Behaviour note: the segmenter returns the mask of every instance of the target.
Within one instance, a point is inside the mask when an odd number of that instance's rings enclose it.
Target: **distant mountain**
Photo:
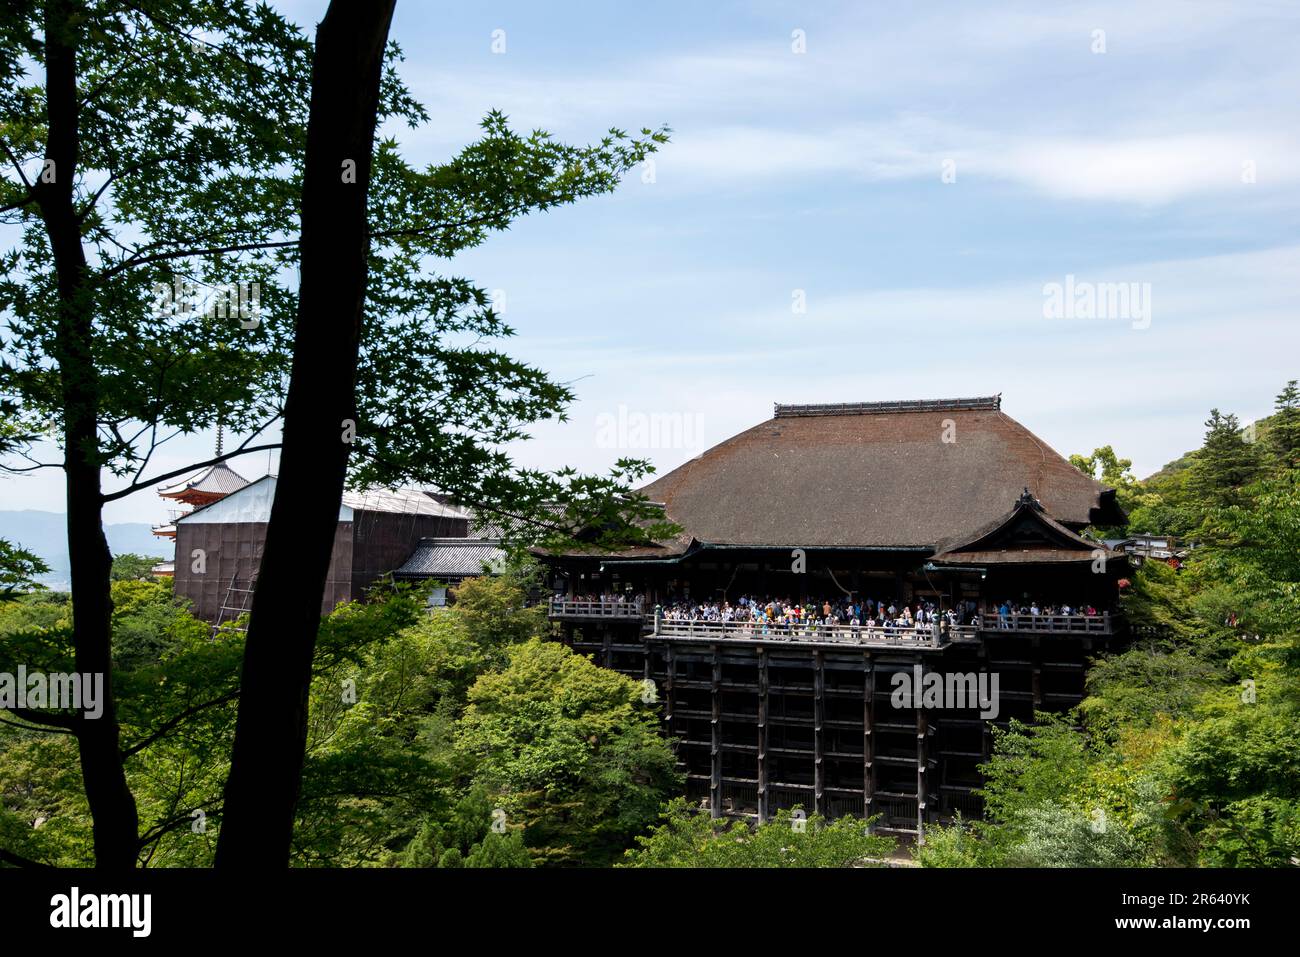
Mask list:
[[[0,510],[0,537],[38,554],[50,567],[50,573],[40,577],[40,582],[51,588],[67,590],[70,583],[70,565],[67,551],[65,514],[33,510],[11,511]],[[148,523],[119,523],[104,526],[111,552],[116,555],[131,553],[155,557],[161,560],[170,560],[174,550],[171,542],[155,537]]]

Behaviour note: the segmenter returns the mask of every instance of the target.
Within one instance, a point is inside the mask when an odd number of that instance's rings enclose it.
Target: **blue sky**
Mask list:
[[[616,194],[527,219],[452,263],[449,269],[505,294],[506,317],[520,335],[506,348],[573,383],[580,396],[565,424],[547,425],[514,451],[525,465],[603,470],[622,454],[650,457],[663,472],[771,414],[773,403],[1003,394],[1003,408],[1065,455],[1111,442],[1144,475],[1197,444],[1210,406],[1259,418],[1287,379],[1300,376],[1300,215],[1300,60],[1300,4],[1278,2],[916,3],[421,3],[399,0],[393,34],[407,53],[402,73],[433,119],[420,131],[396,130],[412,160],[437,162],[473,138],[483,112],[501,108],[521,130],[542,127],[569,141],[590,142],[608,127],[672,126],[674,133],[649,178],[638,171]],[[1077,281],[1150,284],[1150,321],[1044,318],[1044,286]],[[613,448],[597,440],[602,420],[624,413],[688,418],[690,440],[664,448]],[[8,480],[4,507],[63,509],[57,482]],[[146,492],[112,506],[111,521],[160,519],[161,503]],[[326,7],[321,1],[276,4],[308,30]],[[173,449],[159,470],[203,451],[211,439],[200,436]],[[253,478],[267,469],[263,454],[234,466]],[[504,30],[505,53],[492,53],[494,30]],[[806,313],[791,311],[796,289],[806,298]],[[791,49],[795,30],[803,31],[806,53]]]

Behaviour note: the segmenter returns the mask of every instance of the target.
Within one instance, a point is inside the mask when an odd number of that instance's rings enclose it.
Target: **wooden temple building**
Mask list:
[[[766,820],[778,809],[800,806],[808,813],[876,817],[878,830],[923,839],[926,823],[980,815],[978,765],[991,755],[991,728],[1042,710],[1066,710],[1082,701],[1087,660],[1125,640],[1116,600],[1127,557],[1081,534],[1087,527],[1125,524],[1113,491],[1081,472],[1001,409],[995,398],[776,407],[774,417],[718,445],[641,489],[681,531],[674,539],[618,553],[545,554],[554,594],[549,611],[556,637],[608,667],[654,682],[691,796],[718,814],[750,814]],[[924,628],[790,626],[684,619],[665,610],[706,603],[735,602],[781,595],[819,608],[824,598],[934,606],[940,619]],[[962,676],[998,675],[996,715],[927,698],[895,705],[896,674],[960,681]]]
[[[196,615],[217,625],[236,620],[249,609],[265,543],[277,481],[276,475],[267,475],[178,518],[175,523],[176,556],[175,593],[191,601]],[[322,603],[322,615],[340,603],[360,599],[375,581],[403,566],[425,539],[456,539],[469,545],[471,516],[438,500],[434,495],[417,489],[370,489],[343,493]],[[428,562],[425,575],[413,574],[404,577],[434,577],[439,569],[437,562]]]

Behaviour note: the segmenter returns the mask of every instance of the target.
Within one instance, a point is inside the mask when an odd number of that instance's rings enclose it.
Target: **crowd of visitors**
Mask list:
[[[847,629],[849,634],[881,632],[887,635],[945,635],[959,627],[971,625],[1010,629],[1023,617],[1096,616],[1100,612],[1090,604],[1048,603],[1035,600],[1015,601],[1009,599],[981,607],[976,601],[960,600],[955,608],[940,609],[930,600],[913,601],[860,599],[847,596],[799,601],[788,597],[761,597],[745,595],[735,600],[674,600],[660,606],[663,621],[736,624],[740,631],[761,634],[835,634]],[[558,601],[645,605],[643,595],[621,592],[606,592],[598,594],[555,596]]]
[[[1015,620],[1024,617],[1032,618],[1066,616],[1085,616],[1092,617],[1101,614],[1092,604],[1071,605],[1067,604],[1041,603],[1037,601],[1019,602],[1005,600],[987,608],[984,614],[989,621],[996,621],[997,627],[1005,629],[1011,628]]]
[[[571,596],[560,593],[554,595],[553,600],[559,602],[596,603],[632,604],[638,605],[642,603],[642,596],[621,592],[603,592],[601,593],[575,594]]]
[[[913,602],[864,600],[842,597],[800,601],[788,598],[764,598],[742,596],[735,601],[678,601],[662,606],[663,620],[670,622],[697,622],[735,624],[742,634],[843,637],[865,637],[878,632],[889,637],[922,637],[947,633],[962,622],[962,614],[956,609],[941,611],[930,601]]]

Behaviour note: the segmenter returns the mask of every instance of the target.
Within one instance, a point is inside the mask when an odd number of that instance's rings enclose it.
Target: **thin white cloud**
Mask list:
[[[540,126],[574,138],[590,138],[611,124],[670,124],[676,135],[659,159],[664,186],[685,191],[796,189],[828,176],[848,175],[863,181],[940,178],[945,160],[955,161],[959,178],[1003,180],[1052,199],[1156,205],[1240,187],[1244,162],[1255,162],[1259,191],[1294,187],[1300,167],[1292,161],[1300,139],[1277,124],[1300,94],[1300,63],[1285,53],[1300,23],[1300,10],[1291,6],[1160,0],[1139,4],[1109,0],[1057,8],[1023,2],[992,10],[967,4],[839,10],[835,24],[797,9],[784,16],[770,10],[744,30],[744,39],[710,48],[705,38],[683,34],[687,52],[641,53],[620,63],[603,56],[580,70],[563,60],[556,68],[514,67],[509,57],[490,57],[473,69],[432,69],[408,62],[404,71],[439,119],[410,142],[434,157],[474,136],[474,124],[487,108],[502,108],[524,128]],[[791,54],[788,34],[793,25],[807,30],[808,53]],[[1093,30],[1105,30],[1107,53],[1093,54]],[[762,43],[754,39],[755,28],[771,33]]]

